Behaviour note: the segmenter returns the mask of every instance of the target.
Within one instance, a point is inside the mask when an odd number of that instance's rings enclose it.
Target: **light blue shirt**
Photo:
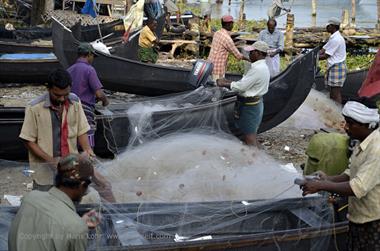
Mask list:
[[[259,40],[262,41],[266,42],[270,48],[271,49],[279,49],[282,51],[284,48],[284,36],[281,32],[276,29],[275,29],[273,33],[270,33],[267,28],[266,30],[262,30],[259,34]]]

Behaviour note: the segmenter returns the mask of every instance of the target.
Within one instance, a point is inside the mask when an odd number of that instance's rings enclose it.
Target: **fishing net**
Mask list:
[[[294,184],[294,179],[301,176],[299,171],[275,160],[262,151],[244,145],[230,133],[234,124],[229,120],[234,101],[229,93],[219,88],[201,88],[195,91],[156,98],[141,98],[130,102],[126,105],[115,105],[106,110],[98,111],[97,117],[98,125],[97,136],[102,135],[104,141],[95,142],[100,152],[101,145],[116,156],[113,160],[97,160],[97,169],[110,183],[117,203],[97,202],[89,202],[78,206],[78,212],[82,214],[90,209],[95,209],[102,214],[102,222],[96,229],[89,231],[89,250],[167,250],[178,248],[185,250],[202,248],[206,249],[251,250],[332,250],[344,247],[344,234],[346,230],[343,216],[336,215],[332,204],[328,203],[326,194],[302,198],[300,188]],[[0,245],[4,245],[10,222],[16,212],[14,208],[2,207],[0,213],[1,240]],[[24,170],[25,163],[11,162],[19,166],[20,172]],[[6,162],[0,165],[7,166]]]

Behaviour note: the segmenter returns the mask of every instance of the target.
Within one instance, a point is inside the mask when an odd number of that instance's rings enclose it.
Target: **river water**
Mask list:
[[[295,23],[296,27],[309,27],[315,24],[318,26],[324,26],[330,17],[336,17],[341,18],[343,10],[348,9],[351,13],[351,0],[317,0],[317,15],[314,21],[311,15],[311,0],[288,0],[287,2],[283,1],[286,8],[291,8],[292,13],[295,14]],[[377,21],[377,7],[376,0],[356,0],[356,21],[357,27],[374,28]],[[267,19],[267,11],[273,0],[245,0],[245,12],[248,20]],[[222,4],[215,4],[215,0],[209,0],[212,7],[212,18],[218,18],[225,14],[229,13],[236,18],[239,16],[240,4],[241,0],[231,0],[231,4],[229,8],[228,4],[228,0],[224,0]],[[283,28],[285,27],[286,19],[286,14],[278,18],[278,27]],[[188,4],[200,4],[200,0],[188,0]]]

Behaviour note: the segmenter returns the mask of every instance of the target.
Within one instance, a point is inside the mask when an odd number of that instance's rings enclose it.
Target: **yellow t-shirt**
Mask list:
[[[155,35],[150,29],[150,28],[146,25],[142,30],[140,34],[139,41],[139,46],[145,48],[149,48],[153,47],[153,42],[157,39]]]

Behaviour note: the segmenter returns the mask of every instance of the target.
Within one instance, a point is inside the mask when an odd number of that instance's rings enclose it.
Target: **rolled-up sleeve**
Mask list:
[[[229,52],[233,54],[235,58],[239,59],[243,59],[243,56],[239,51],[235,45],[232,39],[230,38],[228,39],[226,39],[226,48]]]
[[[349,183],[352,190],[355,195],[359,199],[367,195],[368,192],[372,190],[375,186],[380,184],[380,178],[379,157],[376,155],[372,155],[368,154],[372,157],[367,158],[360,168],[357,174],[351,179]]]
[[[30,106],[27,106],[25,110],[25,115],[24,120],[21,131],[19,137],[24,140],[32,142],[36,142],[37,138],[38,129],[37,128],[37,123],[35,118],[34,113]]]

